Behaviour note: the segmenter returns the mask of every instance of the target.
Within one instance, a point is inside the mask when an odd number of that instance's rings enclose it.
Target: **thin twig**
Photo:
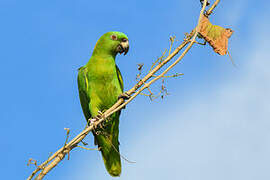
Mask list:
[[[88,148],[81,146],[77,145],[77,147],[87,150],[99,150],[99,148]]]
[[[170,78],[182,76],[185,74],[182,73],[176,73],[176,74],[165,76],[162,77],[164,78]],[[153,75],[153,77],[157,77],[157,75]]]
[[[209,9],[206,13],[205,15],[207,16],[211,15],[213,11],[219,3],[220,1],[221,0],[216,0],[214,3]]]

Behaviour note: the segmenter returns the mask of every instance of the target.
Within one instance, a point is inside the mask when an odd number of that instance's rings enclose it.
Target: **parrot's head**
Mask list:
[[[97,51],[105,53],[109,53],[115,56],[119,53],[122,54],[123,52],[125,56],[126,55],[129,49],[129,43],[128,38],[125,34],[121,32],[114,31],[112,32],[108,32],[103,35],[98,41],[95,47],[95,50],[93,51]]]

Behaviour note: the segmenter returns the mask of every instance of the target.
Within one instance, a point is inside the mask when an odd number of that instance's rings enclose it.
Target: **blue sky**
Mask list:
[[[70,160],[65,160],[44,179],[56,180],[121,179],[166,179],[205,180],[227,179],[266,180],[270,179],[269,167],[270,163],[270,127],[269,116],[270,112],[269,101],[270,97],[269,48],[269,1],[264,0],[256,2],[249,0],[238,1],[222,1],[211,18],[213,23],[230,27],[235,31],[229,42],[229,49],[238,67],[234,68],[227,56],[223,57],[215,54],[209,46],[195,46],[172,72],[185,73],[184,77],[177,79],[167,79],[166,85],[170,94],[163,100],[150,101],[144,96],[139,97],[124,110],[121,117],[120,130],[121,153],[136,164],[130,164],[124,161],[121,178],[111,178],[106,172],[99,152],[76,149],[71,154]],[[154,60],[169,46],[169,35],[176,35],[181,41],[185,32],[189,32],[196,24],[200,6],[199,1],[178,1],[174,0],[162,1],[99,1],[92,2],[83,0],[73,1],[34,1],[0,0],[1,39],[0,46],[1,69],[0,74],[2,84],[0,110],[1,125],[0,130],[1,141],[0,158],[1,179],[25,179],[34,169],[25,165],[30,157],[42,162],[65,142],[65,127],[70,128],[72,138],[83,129],[85,124],[78,97],[76,77],[78,68],[86,63],[98,38],[105,32],[115,30],[124,32],[129,36],[130,50],[128,56],[117,56],[117,63],[123,73],[126,91],[135,84],[137,63],[145,63],[145,72]],[[91,135],[85,140],[93,147],[93,139]]]

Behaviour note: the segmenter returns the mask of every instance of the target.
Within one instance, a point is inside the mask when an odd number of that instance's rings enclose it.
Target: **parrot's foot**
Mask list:
[[[96,117],[97,121],[100,121],[102,119],[104,120],[100,123],[99,123],[98,127],[99,126],[102,130],[105,125],[105,120],[106,122],[105,115],[100,111],[98,111],[98,115]]]
[[[124,100],[128,100],[131,96],[126,92],[123,93],[118,96],[118,100],[119,99],[123,98]],[[127,107],[125,106],[121,109],[125,109]]]
[[[98,115],[94,118],[92,118],[88,119],[88,122],[89,126],[93,125],[96,130],[97,127],[96,122],[100,121],[102,119],[106,120],[105,119],[104,114],[100,111],[98,111]],[[99,125],[102,129],[104,121],[100,123],[99,124]]]
[[[124,100],[128,100],[131,96],[126,92],[123,93],[118,96],[118,100],[119,99],[123,98]]]
[[[96,128],[95,122],[99,121],[95,118],[91,118],[87,120],[89,121],[88,122],[89,126],[94,125],[94,128]]]
[[[98,110],[98,115],[96,117],[97,121],[98,120],[104,119],[105,121],[105,116],[103,112],[99,111]]]

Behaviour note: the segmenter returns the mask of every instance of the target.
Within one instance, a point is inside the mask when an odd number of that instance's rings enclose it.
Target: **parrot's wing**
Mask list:
[[[124,86],[123,83],[123,79],[120,71],[117,65],[116,66],[117,76],[120,83],[121,89],[123,93]]]
[[[86,72],[86,70],[84,66],[80,68],[79,67],[78,78],[78,85],[80,101],[83,111],[84,114],[87,119],[91,118],[91,114],[89,108],[90,99],[87,92],[88,92],[88,82]]]

